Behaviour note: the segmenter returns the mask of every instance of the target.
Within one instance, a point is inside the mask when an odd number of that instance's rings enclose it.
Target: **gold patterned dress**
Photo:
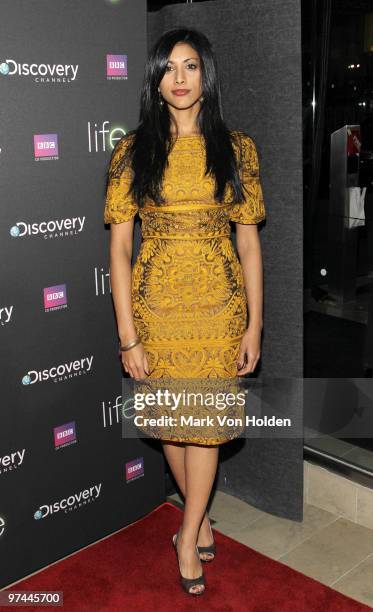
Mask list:
[[[256,224],[265,218],[265,213],[256,146],[246,133],[235,131],[235,151],[247,200],[243,203],[233,204],[231,188],[228,184],[223,204],[214,200],[214,179],[205,173],[205,147],[203,135],[178,136],[169,155],[162,186],[162,194],[166,202],[159,206],[149,199],[140,208],[127,193],[131,178],[131,169],[127,167],[119,173],[114,172],[132,135],[124,136],[118,143],[112,157],[104,213],[104,223],[120,223],[129,220],[138,213],[141,220],[142,240],[139,253],[132,271],[132,305],[135,329],[142,342],[150,367],[150,378],[191,379],[231,379],[237,376],[237,360],[241,339],[247,327],[247,304],[242,269],[232,243],[230,221],[245,224]],[[220,431],[218,435],[209,437],[209,442],[202,436],[190,437],[190,441],[213,443],[227,441],[227,432]]]

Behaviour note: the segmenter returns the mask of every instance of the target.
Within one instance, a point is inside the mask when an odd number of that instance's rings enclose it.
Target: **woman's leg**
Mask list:
[[[196,544],[200,527],[206,508],[216,474],[218,462],[218,447],[199,446],[187,444],[185,451],[185,485],[186,489],[184,518],[178,541],[178,549],[181,574],[189,578],[197,578],[202,572],[202,566],[196,550]],[[192,590],[197,591],[204,590],[202,585],[196,585]]]
[[[182,494],[185,500],[186,485],[185,470],[185,444],[181,443],[170,443],[162,440],[162,442],[164,453],[173,475]],[[204,514],[202,522],[199,530],[197,542],[197,546],[207,546],[212,544],[209,526],[209,520],[207,510]],[[211,558],[209,553],[201,553],[201,556],[205,559]]]

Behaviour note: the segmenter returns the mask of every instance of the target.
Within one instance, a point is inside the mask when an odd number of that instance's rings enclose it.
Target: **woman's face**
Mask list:
[[[199,99],[202,94],[202,88],[201,69],[199,56],[195,49],[186,43],[177,43],[174,47],[169,57],[165,73],[159,85],[159,89],[162,96],[167,103],[177,109],[186,109],[199,102]]]

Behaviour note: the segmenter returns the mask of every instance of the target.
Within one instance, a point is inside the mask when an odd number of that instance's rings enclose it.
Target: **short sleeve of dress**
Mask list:
[[[123,156],[129,143],[128,136],[124,136],[116,145],[112,153],[109,165],[108,176],[104,212],[104,222],[117,224],[128,221],[134,217],[138,211],[138,206],[131,195],[128,193],[132,178],[132,170],[127,163],[123,166]]]
[[[245,199],[243,203],[232,204],[229,214],[230,221],[245,224],[257,224],[265,218],[266,214],[260,177],[258,156],[255,144],[253,140],[247,135],[241,132],[241,153],[239,156],[241,177]]]

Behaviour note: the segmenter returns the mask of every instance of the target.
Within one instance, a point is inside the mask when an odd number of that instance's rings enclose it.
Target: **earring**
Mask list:
[[[204,96],[201,96],[199,99],[201,103],[204,101]]]
[[[159,106],[162,107],[164,103],[163,99],[160,92],[159,87],[158,89],[158,95],[159,93],[158,100]]]

